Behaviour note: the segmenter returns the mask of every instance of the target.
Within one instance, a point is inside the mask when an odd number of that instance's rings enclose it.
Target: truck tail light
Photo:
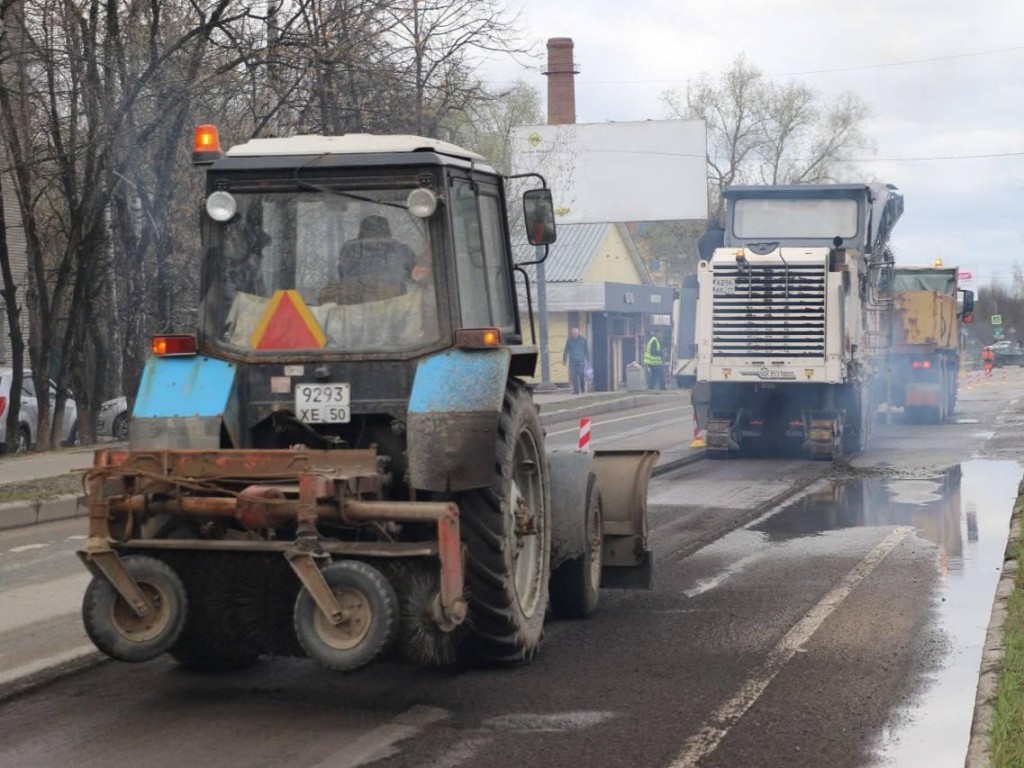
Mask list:
[[[931,360],[916,360],[911,362],[912,369],[931,369]]]
[[[157,356],[180,356],[195,355],[197,351],[196,337],[189,334],[179,334],[177,335],[169,335],[153,336],[152,341],[152,353]]]
[[[8,400],[7,396],[0,396],[0,418],[5,414]]]
[[[501,342],[501,334],[499,329],[495,328],[475,328],[473,329],[458,329],[455,333],[455,346],[461,348],[492,348],[500,346]]]

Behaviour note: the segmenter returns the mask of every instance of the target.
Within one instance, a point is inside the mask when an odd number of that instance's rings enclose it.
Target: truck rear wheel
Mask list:
[[[96,576],[88,585],[83,602],[83,622],[88,635],[97,648],[110,657],[125,662],[141,662],[154,659],[170,649],[182,633],[187,615],[187,599],[185,589],[180,579],[170,566],[152,557],[136,555],[122,558],[122,565],[134,579],[153,607],[146,616],[138,616],[104,576]]]
[[[351,671],[367,665],[385,653],[393,643],[397,635],[400,611],[398,599],[389,581],[378,569],[360,561],[344,560],[333,563],[322,570],[323,576],[348,618],[342,624],[334,625],[324,614],[306,589],[301,590],[295,602],[294,615],[295,632],[301,646],[308,656],[325,667],[337,671]]]
[[[466,590],[469,607],[468,631],[464,646],[474,660],[486,663],[516,663],[530,660],[540,645],[549,595],[548,584],[550,569],[550,517],[547,467],[542,450],[543,438],[535,407],[524,384],[512,379],[507,386],[498,428],[494,482],[488,488],[466,492],[458,498],[464,540],[467,546]]]
[[[602,566],[603,548],[602,516],[603,512],[601,496],[595,477],[591,475],[588,481],[585,526],[585,548],[582,555],[562,564],[552,573],[550,585],[551,602],[557,616],[567,618],[586,618],[594,612],[598,605]]]

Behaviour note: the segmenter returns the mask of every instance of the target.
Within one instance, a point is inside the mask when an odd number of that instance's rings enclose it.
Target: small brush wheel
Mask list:
[[[323,613],[307,590],[302,589],[296,600],[294,614],[296,636],[307,655],[325,667],[337,671],[352,671],[373,662],[390,648],[397,636],[400,612],[399,601],[391,584],[379,570],[365,563],[354,561],[338,561],[324,568],[322,573],[347,618],[336,626]]]
[[[123,558],[122,565],[134,579],[153,609],[144,616],[138,616],[104,576],[94,577],[87,588],[83,602],[83,621],[87,634],[99,650],[115,659],[127,662],[141,662],[153,659],[169,650],[180,636],[185,625],[187,610],[186,591],[180,579],[170,566],[152,557],[135,555]]]

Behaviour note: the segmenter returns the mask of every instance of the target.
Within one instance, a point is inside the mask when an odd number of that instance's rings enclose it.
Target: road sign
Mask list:
[[[991,315],[991,325],[998,326],[1002,325],[1002,316],[998,314]]]
[[[1001,339],[1003,336],[1003,332],[1002,328],[997,326],[993,330],[993,334],[995,339]]]

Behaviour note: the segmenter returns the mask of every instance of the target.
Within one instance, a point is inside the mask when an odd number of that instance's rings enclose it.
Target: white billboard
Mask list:
[[[707,215],[706,127],[702,120],[652,120],[635,122],[522,126],[512,130],[512,160],[514,173],[541,173],[552,188],[558,223],[612,223],[642,221],[705,219]]]
[[[975,272],[970,269],[965,269],[961,268],[958,272],[958,288],[961,289],[973,291],[976,298],[978,295],[978,286]]]

